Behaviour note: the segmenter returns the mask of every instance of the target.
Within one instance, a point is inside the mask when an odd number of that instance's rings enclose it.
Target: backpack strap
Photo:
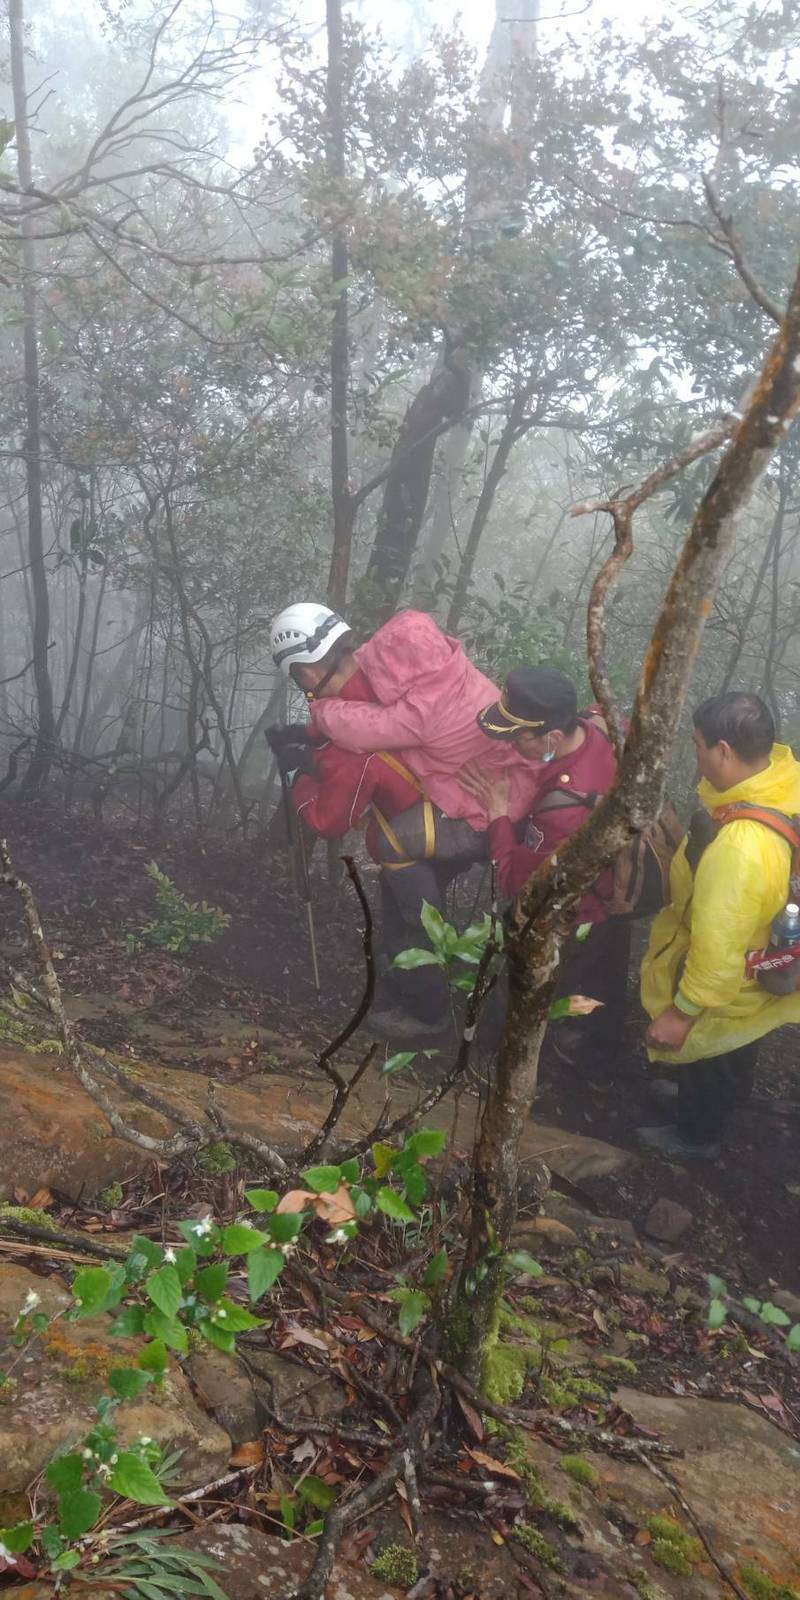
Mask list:
[[[387,751],[378,751],[375,755],[398,775],[407,781],[419,794],[423,794],[423,789],[418,779],[404,763]]]
[[[741,820],[751,820],[759,823],[777,834],[787,842],[794,852],[800,852],[800,831],[796,820],[773,808],[756,806],[743,802],[736,802],[728,805],[715,808],[711,814],[713,822],[719,827]]]
[[[572,808],[576,807],[593,809],[598,799],[597,791],[584,792],[562,788],[554,788],[547,791],[540,804],[535,804],[532,810],[532,816],[558,809]]]

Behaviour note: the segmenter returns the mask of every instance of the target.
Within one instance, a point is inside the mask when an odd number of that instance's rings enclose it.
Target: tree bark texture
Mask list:
[[[46,779],[53,756],[55,728],[53,694],[48,661],[50,622],[50,602],[43,544],[42,479],[40,417],[40,392],[35,240],[32,219],[24,212],[21,223],[23,274],[23,337],[26,428],[24,444],[28,519],[28,556],[33,603],[32,653],[37,705],[37,735],[33,755],[23,782],[23,793],[37,793]],[[23,0],[9,0],[10,54],[19,182],[22,190],[28,192],[33,186],[24,49],[24,19]]]
[[[327,590],[328,602],[333,609],[343,612],[346,602],[355,509],[352,502],[349,479],[348,408],[350,378],[348,276],[349,265],[344,213],[345,201],[345,150],[342,9],[341,0],[326,0],[328,55],[326,85],[326,121],[327,165],[330,188],[330,202],[335,212],[331,244],[331,276],[334,299],[330,354],[330,398],[331,484],[333,516],[333,543]]]

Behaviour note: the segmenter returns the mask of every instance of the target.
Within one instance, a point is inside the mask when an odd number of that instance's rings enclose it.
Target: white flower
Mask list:
[[[279,1248],[285,1259],[287,1259],[296,1252],[297,1246],[296,1241],[288,1241],[279,1246]]]
[[[176,1260],[176,1255],[175,1250],[171,1248],[167,1248],[164,1253],[164,1262],[168,1264],[174,1264]]]
[[[150,1436],[145,1436],[143,1435],[138,1437],[138,1444],[143,1447],[151,1444],[152,1440]]]
[[[217,1320],[224,1320],[227,1316],[227,1311],[223,1308],[218,1308],[216,1315]]]
[[[118,1462],[118,1454],[114,1453],[110,1459],[110,1465],[115,1466]]]
[[[25,1315],[34,1310],[41,1302],[41,1297],[36,1291],[30,1289],[23,1304],[20,1315]]]
[[[206,1236],[211,1233],[212,1221],[210,1214],[192,1226],[192,1230],[196,1236]]]
[[[90,1448],[86,1447],[82,1451],[82,1456],[84,1460],[92,1460],[94,1453]]]
[[[343,1243],[347,1241],[349,1236],[345,1228],[339,1226],[330,1236],[330,1242],[335,1243]]]
[[[110,1477],[111,1473],[111,1466],[105,1463],[100,1463],[97,1470],[99,1476],[104,1479]]]

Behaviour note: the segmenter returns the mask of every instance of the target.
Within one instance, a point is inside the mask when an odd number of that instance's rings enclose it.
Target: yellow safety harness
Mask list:
[[[414,788],[421,795],[423,802],[424,859],[431,859],[435,850],[435,817],[433,805],[425,795],[421,785],[415,775],[397,758],[385,751],[375,752],[379,758]],[[398,870],[414,865],[414,860],[406,856],[402,845],[389,821],[373,802],[372,809],[376,822],[390,845],[400,859],[394,862],[385,862],[381,864],[388,870]]]

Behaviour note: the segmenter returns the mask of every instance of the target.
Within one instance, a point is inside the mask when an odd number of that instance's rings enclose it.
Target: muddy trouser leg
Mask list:
[[[678,1088],[678,1128],[683,1137],[698,1143],[706,1143],[719,1140],[723,1131],[727,1113],[751,1087],[758,1053],[758,1041],[720,1056],[687,1064],[679,1069]]]
[[[453,877],[484,857],[484,836],[469,827],[466,823],[445,817],[430,805],[426,816],[421,803],[391,820],[389,833],[380,832],[379,852],[382,868],[380,876],[383,917],[382,951],[391,959],[406,948],[427,948],[429,943],[420,919],[424,900],[444,914],[444,893]],[[438,1019],[448,1006],[448,989],[441,971],[432,965],[407,972],[392,970],[388,987],[393,1001],[425,1022]]]
[[[605,922],[593,924],[586,940],[578,941],[573,933],[565,947],[556,984],[555,999],[570,995],[580,995],[601,1001],[601,1006],[589,1015],[553,1022],[550,1028],[551,1042],[560,1056],[565,1057],[592,1082],[605,1085],[614,1081],[622,1055],[631,933],[631,922],[628,918],[612,917]]]

